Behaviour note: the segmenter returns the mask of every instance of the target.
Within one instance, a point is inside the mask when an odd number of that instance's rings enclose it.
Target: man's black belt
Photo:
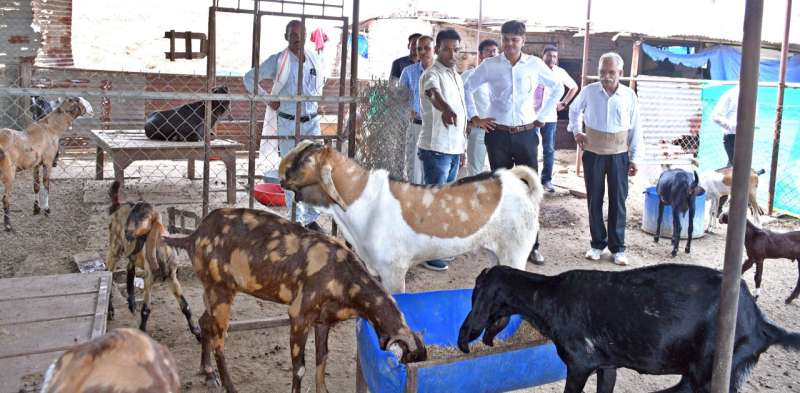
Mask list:
[[[304,123],[317,117],[318,115],[317,113],[313,113],[313,114],[302,116],[300,118],[301,123]],[[281,112],[278,112],[278,116],[284,119],[290,120],[291,121],[295,120],[295,117],[296,116]]]
[[[536,127],[533,122],[525,125],[517,126],[509,126],[498,124],[496,124],[494,131],[501,131],[511,133],[513,134],[527,131],[535,129]]]

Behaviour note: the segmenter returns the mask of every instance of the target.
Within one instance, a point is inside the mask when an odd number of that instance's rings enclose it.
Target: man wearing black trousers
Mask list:
[[[544,118],[534,111],[534,93],[539,83],[550,89],[556,89],[560,83],[547,65],[540,58],[522,53],[521,49],[525,42],[525,25],[521,22],[512,20],[501,25],[501,42],[503,54],[483,61],[467,79],[464,86],[467,110],[471,126],[486,129],[485,142],[491,169],[510,168],[516,165],[527,165],[538,172],[537,151],[539,142],[537,129],[544,126]],[[484,84],[488,85],[490,98],[488,117],[480,119],[473,98],[473,93]],[[529,258],[534,264],[544,264],[544,258],[539,251],[538,237]],[[558,97],[552,95],[542,103],[542,107],[555,107]]]
[[[586,259],[599,260],[606,247],[611,251],[615,265],[628,265],[628,260],[625,254],[626,201],[628,189],[628,176],[634,176],[637,171],[637,150],[641,137],[637,97],[633,90],[619,83],[623,70],[623,60],[618,54],[612,52],[602,55],[599,62],[600,82],[595,82],[584,87],[569,108],[569,130],[573,132],[576,142],[584,150],[582,158],[588,203],[591,239],[591,247],[586,254]],[[603,224],[603,204],[606,181],[608,185],[608,228]],[[586,129],[581,132],[581,116]]]

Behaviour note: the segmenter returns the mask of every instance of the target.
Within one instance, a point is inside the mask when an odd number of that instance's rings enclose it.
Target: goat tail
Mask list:
[[[530,195],[534,200],[539,201],[543,198],[544,191],[540,181],[540,179],[536,171],[527,166],[521,165],[517,165],[509,170],[510,173],[517,177],[528,185]]]
[[[112,184],[109,190],[109,194],[111,201],[111,205],[109,208],[109,214],[112,214],[119,209],[120,205],[120,191],[121,185],[119,181],[115,180]]]
[[[188,236],[182,237],[175,237],[165,236],[162,238],[165,244],[176,249],[185,250],[190,257],[193,252],[195,244],[194,238],[194,234]]]
[[[772,344],[777,344],[789,350],[800,351],[800,333],[790,332],[778,326],[770,324],[770,326],[767,330],[768,334],[771,338]]]

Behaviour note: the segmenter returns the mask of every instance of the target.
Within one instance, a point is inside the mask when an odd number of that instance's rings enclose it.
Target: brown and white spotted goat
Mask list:
[[[41,393],[142,393],[147,392],[162,393],[166,392],[175,393],[180,392],[180,384],[175,360],[167,348],[152,339],[144,333],[134,329],[125,328],[115,330],[86,343],[73,347],[60,356],[47,370]]]
[[[166,232],[160,221],[160,214],[147,202],[130,203],[120,203],[120,183],[115,181],[108,192],[111,198],[108,248],[106,259],[106,266],[109,271],[114,272],[118,260],[123,257],[128,259],[126,280],[128,308],[133,314],[135,310],[134,281],[136,267],[144,271],[144,296],[141,311],[140,329],[145,332],[150,310],[152,286],[156,279],[166,280],[168,277],[171,291],[175,297],[187,321],[190,330],[200,341],[200,329],[192,320],[191,312],[187,302],[182,293],[182,289],[177,277],[177,269],[176,254],[174,249],[157,241]],[[111,302],[109,302],[109,316],[113,318],[114,310]]]
[[[291,358],[293,367],[292,392],[299,393],[305,369],[304,360],[305,345],[310,329],[314,328],[316,351],[316,387],[318,393],[327,391],[324,380],[329,329],[336,323],[359,316],[370,321],[378,333],[381,348],[392,350],[403,362],[426,361],[427,353],[420,337],[410,330],[395,301],[375,277],[371,276],[357,256],[338,240],[301,226],[269,212],[246,209],[220,209],[212,212],[205,218],[194,233],[184,238],[165,238],[166,244],[187,250],[196,273],[203,284],[206,311],[200,319],[202,334],[201,367],[211,381],[216,382],[210,360],[213,349],[223,385],[228,392],[236,392],[224,358],[224,337],[228,327],[233,300],[237,293],[245,293],[261,299],[289,305]]]
[[[45,215],[50,214],[49,201],[50,180],[49,172],[57,157],[59,146],[59,139],[76,118],[86,115],[92,116],[91,107],[87,101],[81,98],[76,97],[64,100],[57,109],[22,131],[5,128],[0,128],[0,180],[4,184],[3,204],[4,226],[6,231],[12,231],[10,220],[10,200],[14,182],[17,171],[33,169],[34,185],[33,185],[35,196],[34,200],[33,215],[39,214],[43,208]],[[39,169],[42,168],[42,179],[44,187],[40,195]]]

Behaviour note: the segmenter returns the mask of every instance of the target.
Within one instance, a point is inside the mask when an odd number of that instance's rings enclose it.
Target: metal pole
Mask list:
[[[479,15],[477,27],[476,42],[476,59],[475,57],[476,64],[476,68],[480,63],[480,58],[479,60],[480,54],[478,48],[479,48],[481,40],[480,35],[481,35],[482,23],[482,0],[479,0]]]
[[[359,20],[359,14],[360,0],[353,0],[353,26],[351,34],[351,62],[350,85],[350,96],[354,97],[358,97],[358,52]],[[349,108],[349,118],[348,153],[348,157],[355,157],[355,141],[357,121],[357,107],[356,102],[351,102]]]
[[[581,78],[580,86],[582,90],[587,83],[587,74],[589,50],[590,43],[589,38],[591,18],[591,0],[587,0],[587,7],[585,31],[582,59]],[[581,165],[582,149],[577,145],[576,164],[575,162],[577,176],[581,176]]]
[[[209,161],[210,149],[210,136],[211,130],[209,126],[212,121],[212,101],[205,101],[204,152],[203,177],[202,196],[203,200],[202,207],[202,218],[208,214],[209,206],[209,187],[210,165]],[[210,93],[216,84],[215,43],[215,7],[209,7],[208,30],[209,42],[208,40],[207,67],[207,92]]]
[[[763,7],[763,0],[747,0],[744,21],[744,32],[742,44],[742,56],[735,145],[733,175],[729,221],[725,249],[725,258],[716,336],[715,354],[711,389],[712,393],[724,393],[729,391],[732,360],[741,277],[741,268],[746,220],[746,211],[751,168],[759,65]]]
[[[255,169],[255,164],[256,152],[260,150],[261,130],[257,130],[256,109],[256,105],[255,101],[251,101],[249,106],[250,112],[249,146],[248,153],[248,188],[249,192],[248,201],[248,207],[252,209],[254,205]],[[260,73],[260,36],[261,28],[259,10],[260,2],[255,0],[253,11],[253,38],[251,58],[252,58],[252,65],[255,70],[254,75],[254,87],[253,96],[258,95],[260,89],[259,85]]]
[[[302,94],[304,91],[303,86],[304,80],[303,76],[304,72],[305,55],[306,19],[303,15],[300,20],[301,22],[301,43],[300,54],[298,57],[298,71],[296,93]],[[303,102],[297,101],[294,115],[295,125],[295,146],[300,142],[301,134],[301,126],[302,106]],[[297,203],[293,203],[291,211],[291,220],[296,222],[297,218],[296,214],[297,208]],[[286,154],[285,152],[280,152],[281,155]],[[321,69],[316,71],[321,72]]]
[[[781,51],[778,88],[775,123],[770,176],[769,186],[768,209],[768,214],[772,216],[774,205],[774,198],[777,175],[777,166],[778,162],[783,108],[786,74],[786,67],[788,55],[792,0],[787,0],[787,5],[785,17],[785,25],[784,34]]]

